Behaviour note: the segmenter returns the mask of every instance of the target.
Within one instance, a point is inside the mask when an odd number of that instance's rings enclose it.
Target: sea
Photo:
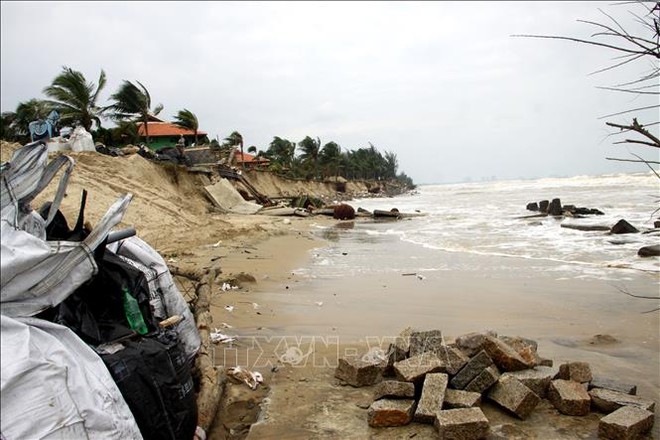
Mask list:
[[[660,244],[660,231],[652,226],[660,217],[660,179],[651,172],[642,173],[500,181],[420,185],[411,193],[391,198],[364,198],[349,202],[354,208],[388,210],[395,208],[402,213],[411,213],[417,216],[400,220],[377,220],[359,219],[353,222],[345,222],[331,228],[319,227],[317,233],[330,244],[314,251],[311,264],[296,271],[298,275],[316,278],[333,278],[385,272],[414,273],[421,276],[428,272],[452,269],[452,258],[432,258],[433,253],[450,253],[502,257],[497,260],[504,270],[509,260],[526,259],[534,269],[534,262],[538,262],[538,270],[553,270],[568,278],[618,279],[630,271],[647,273],[657,282],[660,271],[660,257],[640,257],[636,254],[641,247]],[[590,215],[582,217],[534,217],[536,213],[525,209],[528,203],[559,198],[562,204],[599,209],[604,215]],[[567,228],[561,225],[605,226],[610,227],[623,218],[637,228],[641,233],[615,235],[601,231],[586,231]],[[397,256],[397,242],[408,243],[423,250],[423,262],[411,257],[410,252]]]

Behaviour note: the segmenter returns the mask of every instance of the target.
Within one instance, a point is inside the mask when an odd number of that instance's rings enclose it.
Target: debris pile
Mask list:
[[[370,427],[390,427],[407,425],[412,422],[434,424],[440,438],[469,440],[485,438],[490,432],[489,421],[479,406],[486,398],[506,412],[522,420],[528,419],[542,399],[547,399],[561,415],[586,416],[593,410],[605,414],[599,422],[598,436],[606,439],[637,438],[651,430],[654,422],[655,401],[636,396],[637,386],[619,383],[609,379],[593,377],[590,365],[585,362],[568,362],[555,367],[552,360],[539,357],[537,342],[519,337],[498,336],[495,332],[471,333],[457,337],[453,343],[447,344],[440,330],[419,331],[407,327],[389,346],[388,352],[376,357],[370,352],[363,356],[340,358],[335,373],[336,378],[354,387],[374,386],[373,402],[368,409],[367,420]]]

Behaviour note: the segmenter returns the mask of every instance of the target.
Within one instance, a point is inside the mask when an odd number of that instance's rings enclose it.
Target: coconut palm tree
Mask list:
[[[144,85],[138,81],[136,81],[139,87],[125,79],[117,91],[110,98],[115,103],[105,108],[111,111],[114,119],[119,120],[131,119],[136,121],[140,121],[144,124],[146,141],[147,145],[149,144],[148,121],[150,115],[158,115],[162,110],[164,105],[158,104],[152,111],[151,104],[152,104],[150,94]]]
[[[290,166],[294,157],[295,149],[295,144],[288,140],[275,136],[265,154],[269,158],[275,163],[285,166]]]
[[[227,146],[233,147],[240,146],[242,166],[243,168],[245,167],[244,163],[243,148],[244,147],[243,142],[243,136],[237,131],[233,131],[228,137],[224,139]]]
[[[318,162],[319,156],[321,149],[321,142],[319,138],[313,139],[307,135],[303,140],[298,143],[299,148],[303,151],[300,157],[304,163],[311,164],[314,171],[314,177],[317,177],[318,173]]]
[[[16,137],[15,123],[16,117],[16,113],[8,111],[0,113],[0,139],[9,140],[14,140]]]
[[[99,94],[106,84],[106,75],[102,69],[97,84],[87,82],[83,74],[68,67],[64,66],[62,72],[53,80],[52,84],[43,90],[44,94],[53,99],[47,102],[59,111],[62,124],[70,123],[82,125],[87,131],[91,131],[92,124],[96,122],[97,128],[101,126],[100,116],[104,110],[96,105]]]
[[[319,161],[320,165],[325,167],[327,175],[332,174],[337,175],[339,171],[339,167],[341,159],[341,148],[336,142],[332,141],[325,144],[321,150],[319,156]]]
[[[198,134],[199,124],[196,115],[189,110],[184,108],[184,109],[179,111],[175,117],[175,124],[180,126],[180,127],[188,129],[194,132],[195,145],[199,144],[198,143]]]

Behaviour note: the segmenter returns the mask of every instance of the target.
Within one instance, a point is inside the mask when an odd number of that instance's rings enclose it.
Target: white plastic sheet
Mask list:
[[[0,430],[5,439],[14,439],[143,439],[132,414],[105,365],[97,354],[67,328],[50,322],[34,318],[14,319],[0,314],[0,355],[2,359],[0,371],[0,409],[2,414]]]

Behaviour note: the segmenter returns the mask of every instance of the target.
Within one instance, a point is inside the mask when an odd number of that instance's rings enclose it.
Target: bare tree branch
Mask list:
[[[652,52],[636,50],[615,46],[608,44],[576,38],[570,37],[554,36],[542,35],[520,34],[512,35],[510,36],[514,37],[536,38],[541,39],[553,39],[570,41],[585,44],[593,45],[607,48],[623,52],[635,54],[640,54],[652,55],[656,56],[660,58],[660,54],[654,55]]]
[[[660,104],[655,104],[657,105],[654,105],[642,107],[631,109],[624,111],[611,114],[602,116],[597,119],[602,119],[610,117],[638,111],[642,110],[646,110],[656,108],[660,108]]]
[[[638,122],[636,118],[633,118],[633,122],[632,125],[623,125],[610,122],[606,122],[606,125],[624,130],[629,130],[634,131],[641,134],[654,143],[653,147],[660,148],[660,139],[653,135],[640,124]]]
[[[660,162],[656,161],[637,160],[633,159],[626,159],[618,158],[606,157],[606,160],[608,160],[626,162],[643,163],[660,164]]]

